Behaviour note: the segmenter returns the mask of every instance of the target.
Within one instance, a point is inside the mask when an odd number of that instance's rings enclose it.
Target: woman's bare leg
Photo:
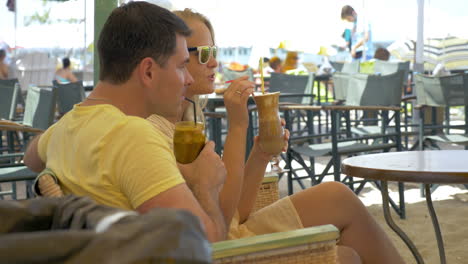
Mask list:
[[[342,184],[337,182],[326,182],[297,193],[291,196],[291,200],[295,207],[303,224],[305,227],[329,224],[335,225],[341,231],[339,245],[348,246],[355,250],[361,258],[362,263],[378,263],[383,264],[388,263],[394,264],[405,263],[388,237],[378,224],[373,218],[359,199],[349,188]]]

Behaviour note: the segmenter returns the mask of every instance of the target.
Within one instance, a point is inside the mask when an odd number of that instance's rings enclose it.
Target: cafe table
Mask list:
[[[432,203],[431,192],[430,188],[432,184],[468,184],[468,151],[464,150],[438,150],[436,151],[425,151],[391,152],[356,156],[345,159],[342,163],[342,172],[349,176],[381,181],[381,191],[384,216],[387,223],[402,239],[409,248],[418,263],[425,263],[417,249],[409,238],[392,220],[389,209],[389,199],[387,181],[423,183],[426,193],[426,201],[434,229],[439,251],[440,263],[445,264],[446,260],[444,246],[442,237],[435,210]]]

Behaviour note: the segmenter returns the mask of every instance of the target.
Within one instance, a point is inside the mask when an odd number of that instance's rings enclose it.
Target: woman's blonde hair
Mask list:
[[[184,10],[173,11],[174,14],[183,20],[188,24],[189,21],[194,20],[202,22],[208,29],[210,33],[212,39],[214,44],[215,39],[214,35],[214,31],[211,23],[207,17],[200,13],[196,12],[189,8],[185,8]],[[195,102],[196,110],[197,120],[204,123],[205,121],[202,109],[206,106],[207,100],[206,98],[202,98],[198,95],[194,95],[191,99]],[[189,107],[187,107],[182,115],[182,120],[189,121],[194,121],[193,107],[190,103]]]

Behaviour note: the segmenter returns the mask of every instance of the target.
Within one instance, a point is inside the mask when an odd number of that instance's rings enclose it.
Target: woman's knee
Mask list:
[[[357,252],[353,249],[349,247],[345,246],[337,246],[337,253],[338,259],[340,264],[361,264],[362,262],[360,257]]]
[[[340,182],[325,182],[316,186],[316,188],[320,188],[322,192],[326,193],[328,195],[340,200],[351,199],[358,199],[354,192],[348,187],[344,184]]]

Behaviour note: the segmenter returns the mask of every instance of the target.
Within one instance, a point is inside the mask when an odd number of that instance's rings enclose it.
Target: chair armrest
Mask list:
[[[334,225],[323,225],[296,230],[267,234],[233,240],[218,242],[212,244],[212,250],[213,263],[255,263],[261,259],[263,263],[322,263],[326,264],[331,263],[336,263],[336,242],[339,237],[339,231]],[[298,262],[295,261],[302,260]]]
[[[326,105],[328,106],[323,106],[323,109],[326,110],[383,110],[396,111],[400,111],[401,109],[400,107],[394,106],[358,106],[340,105]]]
[[[415,100],[417,98],[416,95],[407,95],[402,97],[402,101],[406,101]]]
[[[294,104],[290,104],[292,105],[281,105],[279,106],[279,110],[283,111],[288,110],[306,110],[319,111],[323,109],[322,106],[308,105]]]

